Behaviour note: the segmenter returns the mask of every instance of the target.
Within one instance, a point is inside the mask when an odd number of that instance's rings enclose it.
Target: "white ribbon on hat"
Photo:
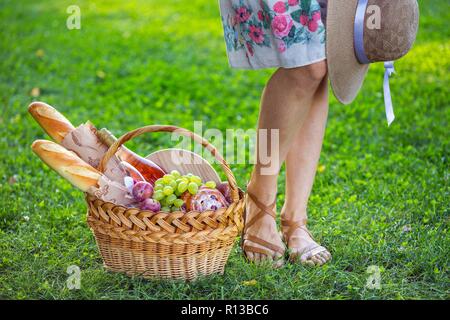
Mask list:
[[[389,79],[393,73],[395,73],[394,65],[394,61],[389,61],[384,63],[385,70],[383,87],[384,93],[384,98],[386,115],[389,127],[394,120],[395,118],[394,112],[391,95]]]
[[[362,64],[370,64],[371,62],[368,58],[365,51],[364,46],[364,26],[365,16],[368,0],[359,0],[358,3],[355,17],[354,30],[354,41],[355,51],[358,61]],[[384,63],[385,70],[383,86],[385,107],[385,111],[389,127],[395,118],[390,89],[390,85],[389,80],[391,76],[395,71],[393,61],[388,61]]]

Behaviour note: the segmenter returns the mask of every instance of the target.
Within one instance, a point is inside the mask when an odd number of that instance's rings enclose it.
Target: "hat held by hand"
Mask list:
[[[418,28],[419,12],[417,0],[328,0],[327,32],[327,57],[330,82],[335,96],[341,103],[348,104],[355,99],[362,85],[370,64],[376,62],[384,62],[386,70],[384,78],[384,96],[388,125],[395,119],[390,95],[389,78],[394,71],[393,61],[402,57],[410,50],[415,40]]]

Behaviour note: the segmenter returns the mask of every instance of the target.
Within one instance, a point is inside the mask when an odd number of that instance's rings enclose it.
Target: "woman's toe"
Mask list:
[[[322,260],[323,258],[325,262],[329,261],[331,256],[330,255],[328,251],[324,251],[326,252],[322,252],[321,254]]]
[[[315,255],[311,257],[310,260],[316,265],[321,265],[322,263],[322,261],[318,255]]]
[[[322,254],[318,254],[317,257],[320,261],[320,265],[322,265],[326,263],[327,261],[327,260]]]
[[[261,254],[259,253],[256,253],[254,254],[255,256],[254,262],[256,263],[259,263],[261,261],[260,258]]]
[[[249,261],[254,261],[255,258],[253,253],[251,252],[247,252],[246,255]]]
[[[301,256],[300,259],[301,264],[309,266],[314,266],[314,262],[310,260],[310,259],[308,254],[305,254]]]
[[[312,260],[308,259],[306,260],[301,264],[311,267],[314,267],[315,265],[315,264]]]

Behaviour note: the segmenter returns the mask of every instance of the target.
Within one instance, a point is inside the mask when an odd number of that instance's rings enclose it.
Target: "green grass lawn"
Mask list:
[[[373,66],[358,99],[351,106],[342,106],[332,97],[328,126],[318,174],[310,201],[309,212],[312,232],[332,251],[334,260],[324,267],[311,269],[296,265],[288,265],[277,271],[245,263],[239,247],[235,246],[223,276],[215,276],[192,283],[147,280],[105,272],[91,232],[86,225],[83,195],[45,166],[31,151],[29,146],[36,139],[48,138],[28,114],[26,108],[32,100],[42,100],[56,107],[76,124],[90,119],[100,127],[107,127],[118,134],[146,124],[172,124],[192,129],[194,120],[203,122],[206,128],[250,130],[256,126],[260,93],[272,70],[254,71],[233,70],[228,67],[217,1],[206,0],[134,1],[31,1],[1,0],[0,10],[0,298],[65,299],[348,299],[450,299],[449,262],[450,247],[449,228],[449,73],[450,61],[449,6],[447,0],[419,0],[422,15],[418,40],[410,54],[396,64],[397,73],[391,82],[397,119],[389,129],[386,125],[382,94],[382,66]],[[171,145],[169,137],[157,133],[129,145],[143,154]],[[66,25],[66,7],[77,3],[81,9],[81,30],[67,30]],[[81,267],[81,290],[70,290],[66,288],[67,268],[70,264]],[[382,289],[366,289],[367,268],[372,265],[380,266]],[[241,187],[245,186],[252,166],[232,165],[233,170]],[[283,204],[284,179],[280,176],[278,206]]]

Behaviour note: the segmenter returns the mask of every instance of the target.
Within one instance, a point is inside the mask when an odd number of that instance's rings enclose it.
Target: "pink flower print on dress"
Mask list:
[[[318,21],[320,21],[320,12],[319,14],[319,18],[318,20],[314,20],[315,18],[314,19],[315,14],[313,15],[313,19],[308,22],[308,30],[312,32],[316,32],[319,27],[319,25]]]
[[[256,44],[260,44],[264,42],[264,33],[262,29],[262,28],[254,26],[251,25],[249,28],[249,36]]]
[[[287,49],[286,43],[285,42],[281,40],[277,40],[276,45],[277,43],[277,48],[280,53],[284,53]]]
[[[312,13],[312,19],[309,18],[308,15],[304,14],[300,16],[300,23],[305,26],[307,26],[309,31],[312,32],[313,32],[317,31],[319,24],[318,22],[321,20],[321,16],[320,11],[319,11]]]
[[[279,1],[277,2],[273,5],[273,9],[276,13],[280,13],[281,14],[286,12],[286,6],[284,2],[283,1]]]
[[[315,11],[317,12],[314,12],[312,16],[312,20],[317,22],[318,21],[321,19],[321,15],[320,11]]]
[[[300,22],[303,26],[307,26],[309,21],[308,16],[304,14],[300,16]]]
[[[293,25],[293,21],[289,15],[278,15],[273,18],[271,26],[274,34],[277,37],[282,38],[288,35]]]
[[[297,0],[288,0],[289,7],[290,6],[295,6],[299,4],[299,1]]]
[[[318,27],[318,25],[317,21],[311,20],[310,22],[309,20],[308,26],[308,30],[312,32],[313,32],[317,31]]]
[[[251,14],[246,7],[242,6],[243,7],[239,7],[236,11],[236,20],[242,23],[248,21],[251,15]]]
[[[258,20],[260,21],[264,21],[264,14],[262,10],[261,10],[259,11],[258,12]]]

